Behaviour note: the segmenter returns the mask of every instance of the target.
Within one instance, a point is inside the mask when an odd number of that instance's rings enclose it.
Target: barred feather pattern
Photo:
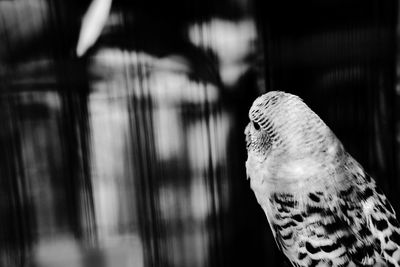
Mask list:
[[[359,163],[347,153],[338,139],[319,117],[307,107],[299,97],[281,92],[270,92],[255,101],[249,113],[251,121],[245,130],[248,153],[246,165],[247,173],[250,178],[250,184],[258,202],[264,210],[278,246],[294,266],[400,266],[400,227],[393,209],[383,193],[378,189],[374,180],[367,174]]]

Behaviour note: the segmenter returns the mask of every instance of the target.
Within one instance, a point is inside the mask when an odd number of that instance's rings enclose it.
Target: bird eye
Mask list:
[[[258,123],[253,121],[253,126],[256,130],[260,130],[261,127],[260,126]]]

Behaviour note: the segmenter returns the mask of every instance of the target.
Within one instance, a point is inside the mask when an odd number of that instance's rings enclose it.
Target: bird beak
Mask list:
[[[249,123],[246,127],[244,133],[246,137],[245,136],[246,144],[247,149],[251,143],[251,123]]]

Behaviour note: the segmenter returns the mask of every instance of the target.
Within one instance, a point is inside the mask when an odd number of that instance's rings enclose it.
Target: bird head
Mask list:
[[[337,144],[341,145],[327,125],[297,96],[287,93],[279,91],[271,91],[257,98],[251,107],[249,113],[250,122],[245,129],[246,142],[248,153],[261,159],[271,156],[288,159],[297,159],[307,157],[314,155],[319,157],[323,154],[337,153]]]

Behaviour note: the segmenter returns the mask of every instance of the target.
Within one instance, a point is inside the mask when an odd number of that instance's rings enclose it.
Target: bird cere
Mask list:
[[[297,96],[285,92],[271,91],[261,96],[255,100],[249,112],[250,121],[245,130],[248,157],[246,163],[247,175],[250,179],[250,185],[267,218],[278,247],[294,266],[400,266],[400,227],[393,209],[384,194],[378,189],[374,180],[365,172],[363,168],[345,149],[342,144],[326,124]]]

